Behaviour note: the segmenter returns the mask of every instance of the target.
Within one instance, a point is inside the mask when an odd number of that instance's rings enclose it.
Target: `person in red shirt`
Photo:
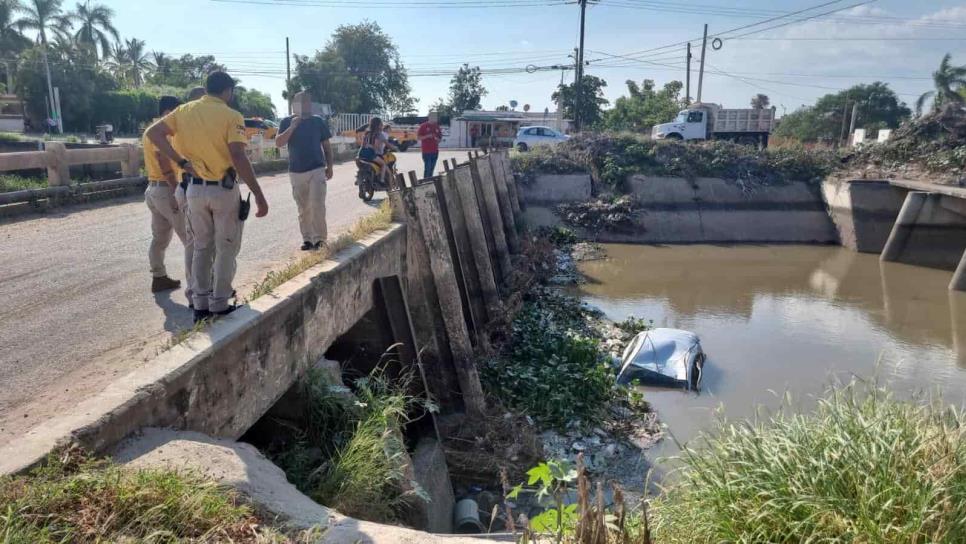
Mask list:
[[[438,122],[439,117],[437,112],[430,112],[428,120],[420,125],[417,133],[417,137],[420,142],[424,166],[424,179],[432,177],[435,170],[439,155],[439,143],[442,139],[442,132]]]

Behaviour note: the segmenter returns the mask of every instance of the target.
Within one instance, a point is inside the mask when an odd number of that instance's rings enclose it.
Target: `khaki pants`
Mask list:
[[[304,241],[312,243],[325,242],[327,238],[326,211],[325,203],[327,184],[324,167],[302,173],[289,172],[294,197],[298,210],[298,216],[301,233]]]
[[[187,195],[191,230],[194,244],[194,251],[192,264],[193,298],[195,309],[219,312],[227,309],[232,290],[232,282],[236,269],[236,259],[242,242],[243,223],[238,217],[240,205],[240,192],[237,185],[229,190],[217,185],[192,185],[188,187]]]
[[[150,183],[145,192],[145,201],[151,213],[151,220],[152,238],[149,248],[149,261],[151,273],[155,277],[161,277],[168,276],[164,262],[165,252],[172,240],[172,233],[176,234],[186,249],[190,248],[190,241],[187,233],[185,216],[175,196],[169,185]],[[186,269],[186,283],[190,283],[190,271]]]
[[[179,207],[179,210],[185,222],[185,238],[183,239],[186,282],[185,296],[189,302],[193,303],[193,293],[191,285],[191,274],[194,248],[193,245],[193,235],[190,228],[190,219],[186,191],[180,184],[175,192],[175,199]]]

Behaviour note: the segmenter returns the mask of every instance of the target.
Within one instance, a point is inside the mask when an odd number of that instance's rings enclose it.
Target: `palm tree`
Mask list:
[[[47,53],[48,41],[48,32],[58,35],[66,34],[71,26],[70,19],[62,11],[62,0],[31,0],[22,9],[25,16],[19,21],[23,28],[32,29],[37,31],[46,74],[49,99],[53,115],[58,121],[58,129],[62,131],[62,124],[54,107],[55,102]]]
[[[124,83],[128,82],[129,72],[129,67],[128,52],[124,45],[123,41],[119,41],[112,44],[105,58],[107,59],[107,66],[113,75],[119,82]]]
[[[25,37],[23,33],[23,26],[22,21],[15,19],[15,15],[22,11],[23,7],[20,0],[0,0],[0,51],[16,52],[26,47],[30,44],[30,40]]]
[[[145,49],[145,41],[133,38],[126,41],[127,58],[131,81],[134,87],[140,87],[144,82],[144,78],[147,72],[151,70],[152,66],[148,59],[148,55]]]
[[[174,60],[166,54],[155,50],[152,54],[155,73],[155,83],[161,84],[165,84],[173,69]]]
[[[959,92],[966,86],[966,66],[952,66],[951,61],[951,54],[947,53],[943,58],[938,70],[933,73],[933,79],[935,90],[927,92],[920,96],[916,104],[917,115],[921,115],[925,102],[933,97],[933,111],[938,111],[945,103],[954,103],[963,104],[966,100]]]
[[[110,39],[119,40],[119,34],[111,22],[114,15],[113,10],[100,4],[93,4],[88,0],[85,4],[78,3],[76,9],[70,16],[79,26],[74,38],[79,45],[89,48],[96,59],[99,58],[98,46],[102,56],[107,56],[110,48]]]

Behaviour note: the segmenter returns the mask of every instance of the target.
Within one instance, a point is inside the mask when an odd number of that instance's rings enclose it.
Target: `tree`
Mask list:
[[[758,110],[768,109],[770,106],[770,98],[764,94],[759,93],[751,99],[751,107],[754,109],[760,109]]]
[[[580,102],[579,118],[585,127],[592,127],[597,125],[601,122],[603,114],[603,107],[609,104],[608,100],[604,98],[604,89],[607,85],[605,81],[595,76],[584,75],[581,80],[581,90],[582,98]],[[562,110],[566,118],[576,119],[578,115],[575,84],[561,84],[552,95],[552,99]]]
[[[363,112],[386,111],[404,109],[413,109],[415,102],[411,95],[407,72],[403,65],[396,45],[377,23],[366,21],[355,25],[343,25],[338,27],[326,47],[325,52],[335,55],[343,62],[345,69],[362,84],[359,89],[360,97],[359,110]]]
[[[605,112],[602,125],[606,129],[619,131],[623,130],[648,133],[653,125],[671,121],[684,106],[684,101],[680,95],[683,85],[680,81],[673,81],[666,83],[662,89],[656,90],[654,80],[644,80],[640,86],[635,81],[627,80],[628,96],[620,97],[615,101],[614,108]]]
[[[0,0],[0,51],[7,53],[17,53],[30,46],[30,40],[23,33],[24,26],[21,20],[16,19],[16,15],[24,9],[20,0]]]
[[[852,105],[858,104],[857,112],[856,127],[871,130],[883,128],[895,128],[911,115],[911,111],[884,82],[875,82],[870,84],[859,84],[840,92],[825,95],[818,100],[814,106],[802,108],[781,118],[774,135],[806,142],[824,141],[831,142],[836,141],[842,136],[842,127],[849,119],[842,120],[844,115],[851,115]]]
[[[270,96],[255,89],[248,89],[242,86],[236,86],[232,106],[247,117],[259,117],[273,120],[276,118],[275,107],[272,102]]]
[[[119,35],[112,22],[114,15],[113,10],[100,4],[93,4],[88,0],[85,4],[78,3],[75,11],[69,15],[79,26],[74,38],[78,44],[89,49],[95,59],[106,57],[109,53],[112,39],[116,41],[120,39]]]
[[[176,59],[165,54],[156,52],[151,54],[154,61],[153,70],[146,76],[146,81],[154,85],[184,88],[201,84],[209,73],[216,71],[227,71],[226,67],[216,61],[215,57],[209,55],[196,57],[188,54]]]
[[[951,54],[947,53],[943,58],[937,71],[933,73],[933,82],[936,89],[922,94],[916,102],[916,109],[917,115],[921,115],[925,104],[929,99],[933,98],[933,111],[938,111],[945,103],[966,103],[959,91],[966,87],[966,66],[952,66],[951,61]]]
[[[134,87],[141,87],[144,83],[146,73],[151,70],[152,66],[148,58],[148,54],[145,49],[145,41],[133,38],[126,41],[126,49],[128,68],[130,75],[130,81]]]
[[[333,51],[319,51],[311,58],[304,56],[295,56],[296,64],[293,77],[284,97],[288,99],[303,90],[308,91],[316,102],[328,104],[337,112],[364,112],[362,82],[348,71],[342,58]]]
[[[481,98],[488,94],[482,83],[482,73],[479,67],[471,67],[465,63],[453,77],[450,84],[449,106],[452,113],[458,115],[465,111],[481,109]]]
[[[42,60],[45,70],[47,85],[49,104],[53,105],[55,102],[48,55],[48,32],[57,35],[65,35],[71,27],[71,20],[62,10],[62,0],[31,0],[22,10],[25,15],[20,21],[21,27],[38,31],[38,40],[41,46]]]

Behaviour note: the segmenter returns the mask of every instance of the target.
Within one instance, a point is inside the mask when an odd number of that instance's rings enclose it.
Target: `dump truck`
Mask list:
[[[765,109],[726,109],[717,104],[705,103],[695,103],[679,113],[673,122],[655,125],[652,130],[652,138],[660,140],[728,140],[744,144],[756,145],[763,148],[767,147],[769,135],[775,127],[775,108]]]

